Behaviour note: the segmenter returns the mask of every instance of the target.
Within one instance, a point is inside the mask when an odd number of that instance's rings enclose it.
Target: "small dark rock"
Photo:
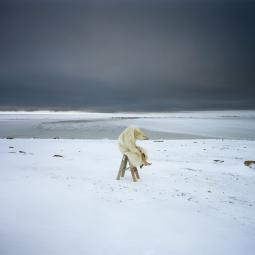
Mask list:
[[[20,149],[19,153],[26,154],[26,152],[25,152],[21,150]]]
[[[62,155],[55,154],[55,155],[52,156],[54,157],[65,157]]]
[[[223,163],[225,161],[223,160],[214,160],[215,163]]]
[[[8,137],[10,136],[6,137],[6,139],[15,139],[12,137]]]
[[[14,147],[13,146],[9,146],[9,148],[13,149]]]

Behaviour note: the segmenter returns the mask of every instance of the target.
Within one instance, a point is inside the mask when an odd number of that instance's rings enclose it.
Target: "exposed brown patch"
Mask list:
[[[255,161],[250,160],[246,160],[245,162],[244,160],[244,165],[248,166],[252,166],[250,165],[255,164]]]

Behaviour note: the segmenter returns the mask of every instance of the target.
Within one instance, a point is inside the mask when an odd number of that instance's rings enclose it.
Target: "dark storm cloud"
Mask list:
[[[209,0],[204,3],[197,1],[177,3],[177,1],[130,1],[126,0],[118,1],[63,1],[53,0],[43,1],[14,1],[0,3],[0,107],[28,107],[83,108],[103,111],[142,110],[148,111],[167,110],[255,108],[254,95],[255,37],[254,33],[255,17],[255,4],[251,2],[226,1],[222,2]]]

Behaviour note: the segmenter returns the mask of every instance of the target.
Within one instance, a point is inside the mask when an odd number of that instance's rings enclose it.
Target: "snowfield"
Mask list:
[[[214,139],[210,140],[165,140],[140,142],[148,151],[152,165],[139,171],[141,178],[137,183],[133,183],[129,172],[119,181],[115,180],[121,159],[116,140],[28,139],[0,139],[0,255],[80,255],[112,255],[116,254],[129,255],[208,255],[253,255],[255,250],[255,169],[243,165],[244,160],[255,160],[255,141]]]

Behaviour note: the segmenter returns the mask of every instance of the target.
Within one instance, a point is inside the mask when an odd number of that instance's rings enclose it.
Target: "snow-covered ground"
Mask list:
[[[244,160],[255,160],[255,141],[241,140],[222,140],[218,139],[206,140],[182,140],[146,141],[139,143],[148,149],[152,166],[140,170],[141,181],[133,183],[129,172],[119,181],[115,180],[121,159],[116,140],[26,139],[0,139],[0,255],[68,255],[72,254],[105,255],[125,254],[140,255],[205,255],[209,254],[216,255],[253,255],[255,250],[255,169],[243,165]],[[52,157],[59,154],[64,157]]]

